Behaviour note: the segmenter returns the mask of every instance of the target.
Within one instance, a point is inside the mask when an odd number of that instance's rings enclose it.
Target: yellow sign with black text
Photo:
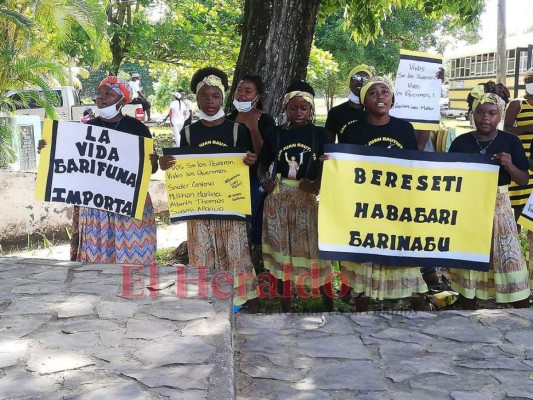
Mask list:
[[[207,154],[201,149],[182,148],[163,149],[164,154],[172,154],[176,160],[173,167],[166,170],[166,181],[168,201],[171,221],[177,221],[191,219],[242,219],[251,214],[249,167],[245,165],[243,161],[244,153],[230,153],[226,151],[222,153],[214,153],[212,147]]]
[[[322,259],[343,260],[358,262],[373,262],[393,266],[426,266],[463,268],[481,270],[488,270],[493,220],[497,190],[498,166],[477,155],[422,152],[350,145],[325,145],[329,160],[324,162],[319,207],[319,247]]]

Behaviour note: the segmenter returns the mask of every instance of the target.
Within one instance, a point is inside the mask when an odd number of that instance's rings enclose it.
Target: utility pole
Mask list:
[[[497,23],[497,41],[496,64],[496,77],[497,83],[501,83],[506,86],[507,65],[506,54],[506,0],[498,0]]]

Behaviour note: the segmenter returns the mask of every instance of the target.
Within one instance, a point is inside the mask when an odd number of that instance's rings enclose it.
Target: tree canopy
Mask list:
[[[483,0],[372,0],[366,1],[344,0],[305,1],[306,7],[299,7],[289,0],[244,0],[244,24],[239,57],[235,68],[234,81],[244,74],[257,73],[265,78],[269,98],[265,100],[266,110],[277,115],[281,110],[280,99],[289,83],[306,78],[308,61],[311,50],[311,44],[317,22],[327,23],[329,15],[338,15],[339,10],[343,10],[341,27],[350,33],[355,42],[365,44],[375,40],[383,33],[386,21],[393,18],[393,14],[407,8],[416,9],[421,17],[431,20],[434,26],[440,20],[445,18],[450,26],[462,26],[475,23],[483,5]],[[385,54],[380,51],[380,58]]]
[[[84,32],[88,39],[86,45],[96,47],[102,46],[105,35],[105,16],[98,0],[42,0],[38,2],[27,0],[0,0],[0,166],[11,161],[13,154],[10,150],[12,128],[9,116],[16,103],[5,94],[10,90],[19,90],[30,87],[43,88],[43,98],[35,92],[21,95],[19,101],[26,105],[30,98],[45,108],[48,115],[55,116],[53,106],[56,100],[49,88],[56,83],[67,81],[69,65],[68,56],[61,47],[72,40],[72,33],[78,30]]]

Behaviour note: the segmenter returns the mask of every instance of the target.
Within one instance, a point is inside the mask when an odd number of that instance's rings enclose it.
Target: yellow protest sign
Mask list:
[[[208,150],[188,148],[164,148],[163,154],[172,154],[175,158],[175,163],[173,167],[165,171],[168,202],[171,221],[177,221],[191,219],[242,219],[251,214],[249,167],[245,165],[243,161],[244,153],[234,153],[223,150],[217,153],[213,148]]]
[[[43,137],[47,144],[41,151],[35,190],[36,200],[58,202],[95,208],[136,218],[142,219],[152,167],[148,155],[154,152],[152,139],[102,127],[71,122],[44,120]]]
[[[518,220],[518,224],[527,228],[528,230],[533,231],[533,192],[528,199],[527,203],[523,206],[522,212]]]
[[[331,158],[324,162],[319,209],[319,248],[323,259],[371,262],[394,266],[424,266],[447,267],[488,270],[498,174],[498,166],[487,162],[485,158],[475,155],[455,153],[432,153],[351,145],[326,145],[326,152]]]

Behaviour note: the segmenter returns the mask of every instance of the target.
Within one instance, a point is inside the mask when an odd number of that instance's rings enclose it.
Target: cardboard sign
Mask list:
[[[533,192],[528,199],[527,203],[523,206],[522,212],[518,220],[518,224],[527,228],[528,230],[533,231]]]
[[[58,202],[95,208],[136,218],[142,219],[152,167],[148,155],[153,153],[153,140],[127,133],[106,128],[72,122],[44,120],[43,139],[48,143],[41,152],[36,184],[36,200]]]
[[[400,61],[394,85],[394,91],[395,101],[394,106],[390,111],[390,115],[406,120],[412,123],[415,129],[426,130],[439,130],[440,116],[441,80],[436,78],[437,73],[442,65],[442,56],[425,53],[401,50],[400,55]]]
[[[171,221],[178,221],[190,219],[242,219],[251,214],[251,206],[249,168],[243,161],[244,153],[229,152],[223,149],[218,152],[212,148],[208,149],[188,148],[163,148],[163,154],[173,155],[176,161],[173,167],[166,170],[166,181],[168,201]]]
[[[322,259],[373,262],[393,266],[425,266],[462,268],[488,271],[489,263],[493,220],[497,190],[498,166],[487,162],[486,158],[476,155],[457,153],[432,153],[351,145],[326,145],[326,152],[331,158],[324,162],[319,209],[319,248]]]

